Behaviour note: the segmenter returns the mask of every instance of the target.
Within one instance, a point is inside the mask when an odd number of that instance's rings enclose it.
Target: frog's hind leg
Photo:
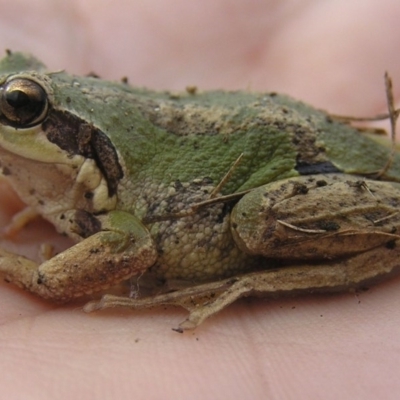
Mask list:
[[[216,282],[203,284],[163,294],[136,299],[132,298],[106,295],[99,301],[92,301],[85,306],[84,311],[89,312],[114,307],[123,307],[137,309],[148,308],[163,305],[169,305],[182,306],[190,312],[188,318],[180,324],[176,330],[180,332],[193,329],[199,325],[207,318],[218,312],[241,297],[253,295],[262,296],[296,295],[305,292],[332,292],[356,288],[375,281],[396,271],[400,265],[400,240],[392,242],[390,246],[384,245],[349,258],[320,263],[302,263],[280,268],[256,272]]]

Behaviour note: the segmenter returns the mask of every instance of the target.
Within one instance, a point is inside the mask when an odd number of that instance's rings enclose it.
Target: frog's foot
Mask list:
[[[237,277],[211,283],[207,283],[163,294],[141,298],[132,298],[108,295],[104,295],[99,301],[92,301],[85,305],[84,312],[90,312],[107,308],[120,307],[139,309],[148,308],[163,305],[171,305],[185,307],[189,312],[189,317],[174,330],[179,332],[196,328],[207,318],[218,312],[241,297],[252,295],[263,296],[293,295],[305,292],[332,292],[359,287],[372,282],[390,274],[400,267],[400,245],[399,240],[390,246],[381,246],[349,258],[320,263],[303,263],[289,266],[278,269],[255,272]]]
[[[252,290],[251,284],[249,287],[247,276],[244,277],[232,278],[210,283],[202,284],[166,293],[140,298],[131,298],[106,294],[99,300],[95,300],[88,303],[84,306],[84,312],[91,312],[101,310],[108,308],[117,308],[121,307],[126,308],[139,309],[150,308],[163,305],[181,306],[189,311],[189,317],[178,326],[175,330],[181,332],[185,330],[193,329],[199,325],[207,318],[221,310],[240,297]]]

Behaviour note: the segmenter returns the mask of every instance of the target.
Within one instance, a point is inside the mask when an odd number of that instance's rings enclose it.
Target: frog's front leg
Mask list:
[[[97,218],[88,218],[93,229],[100,229],[100,230],[68,249],[40,265],[23,257],[7,252],[1,248],[0,253],[0,272],[6,280],[42,297],[62,302],[109,287],[133,275],[144,271],[154,263],[157,257],[156,249],[148,230],[132,215],[126,212],[114,211]],[[88,226],[82,227],[82,224],[77,230],[88,230]]]

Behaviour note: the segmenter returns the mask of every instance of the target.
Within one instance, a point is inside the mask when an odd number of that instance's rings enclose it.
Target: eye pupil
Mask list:
[[[11,92],[7,92],[5,95],[5,99],[9,105],[15,108],[21,108],[27,106],[29,103],[29,98],[26,93],[20,90],[15,90]]]
[[[0,108],[0,119],[4,124],[13,126],[19,128],[23,128],[36,125],[42,122],[46,115],[48,106],[47,101],[47,96],[45,91],[37,82],[24,78],[14,78],[7,82],[1,87]]]

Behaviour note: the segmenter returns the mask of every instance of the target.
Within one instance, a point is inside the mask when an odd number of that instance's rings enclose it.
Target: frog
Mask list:
[[[38,59],[28,54],[8,51],[0,61],[0,171],[27,207],[12,224],[17,234],[31,219],[40,216],[51,223],[59,233],[72,239],[75,244],[61,253],[49,256],[41,263],[0,248],[0,275],[6,280],[46,300],[65,303],[78,299],[90,300],[82,308],[87,312],[116,307],[137,309],[168,305],[185,307],[188,317],[175,329],[180,332],[194,328],[241,297],[291,295],[306,292],[330,292],[358,288],[392,275],[400,264],[400,155],[367,129],[354,125],[350,121],[278,93],[215,90],[202,92],[193,86],[182,92],[158,91],[129,85],[126,79],[116,82],[104,80],[93,74],[78,76],[62,71],[51,71]],[[116,287],[124,293],[112,294]],[[392,123],[397,115],[391,112]]]

